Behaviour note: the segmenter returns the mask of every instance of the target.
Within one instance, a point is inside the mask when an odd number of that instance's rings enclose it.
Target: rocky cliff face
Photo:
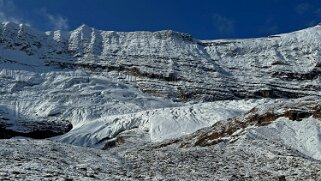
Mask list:
[[[209,101],[242,98],[258,98],[267,97],[278,98],[283,97],[294,98],[309,95],[319,95],[320,87],[318,83],[320,68],[320,57],[321,27],[318,26],[292,33],[272,36],[266,38],[239,40],[225,40],[205,41],[195,39],[189,35],[172,31],[148,32],[114,32],[97,30],[84,25],[71,32],[65,32],[59,31],[42,33],[23,25],[18,25],[11,23],[5,23],[0,26],[0,40],[2,48],[18,50],[40,58],[48,66],[55,66],[61,68],[82,68],[98,73],[104,72],[109,73],[116,79],[136,86],[145,93],[178,101],[188,101],[195,100]]]

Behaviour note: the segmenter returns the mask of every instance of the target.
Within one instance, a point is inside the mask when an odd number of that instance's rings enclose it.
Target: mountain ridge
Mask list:
[[[254,39],[232,40],[208,40],[204,41],[195,39],[189,35],[172,31],[144,32],[117,32],[97,30],[86,26],[82,26],[71,32],[56,31],[48,33],[31,35],[27,33],[20,37],[18,32],[22,32],[16,27],[26,27],[15,25],[14,31],[2,30],[2,46],[23,51],[30,55],[36,55],[48,65],[53,65],[62,68],[67,67],[84,68],[109,72],[114,71],[118,72],[116,79],[129,76],[144,79],[139,85],[140,89],[152,95],[176,99],[180,101],[200,100],[207,101],[241,98],[280,97],[288,96],[294,98],[308,95],[309,87],[314,87],[318,85],[305,85],[300,83],[300,79],[314,79],[319,74],[318,61],[320,54],[317,48],[320,43],[319,25],[314,27],[292,33],[276,35],[272,37]],[[296,80],[301,85],[299,89],[308,91],[294,91],[295,87],[287,89],[279,85],[286,83],[290,84]],[[153,80],[159,81],[165,89],[171,90],[180,89],[180,95],[171,95],[171,91],[163,90],[156,90],[155,87],[160,87]],[[209,81],[200,75],[207,73]],[[191,77],[193,77],[195,85],[189,84]],[[270,77],[269,81],[259,79],[263,77]],[[10,22],[3,27],[14,26]],[[286,53],[292,50],[292,55]],[[257,85],[261,82],[261,89]],[[301,46],[306,44],[310,47]],[[208,86],[205,82],[212,84]],[[168,79],[173,85],[169,84]],[[199,97],[192,96],[199,95]]]

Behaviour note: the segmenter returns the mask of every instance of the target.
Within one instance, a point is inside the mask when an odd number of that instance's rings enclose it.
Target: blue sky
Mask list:
[[[43,31],[60,29],[67,30],[72,30],[83,24],[103,30],[124,31],[138,31],[142,30],[151,31],[155,31],[167,29],[188,33],[199,39],[240,38],[258,37],[297,30],[318,24],[321,20],[321,0],[210,0],[102,0],[0,0],[0,21],[12,21],[18,23],[24,23]]]

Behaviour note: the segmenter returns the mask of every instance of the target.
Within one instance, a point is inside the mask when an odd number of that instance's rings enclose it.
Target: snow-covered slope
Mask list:
[[[308,156],[317,160],[321,160],[321,142],[320,138],[321,130],[321,121],[312,117],[308,117],[310,118],[306,118],[299,122],[295,122],[291,121],[287,118],[280,118],[270,125],[266,127],[259,128],[254,131],[249,133],[252,136],[265,137],[265,139],[274,140],[272,141],[280,142]]]
[[[218,121],[237,116],[259,103],[248,104],[246,109],[240,107],[244,102],[222,102],[176,108],[166,108],[181,106],[187,101],[191,103],[224,99],[253,98],[267,97],[271,98],[282,97],[298,97],[306,95],[319,95],[319,65],[320,25],[297,32],[256,39],[203,41],[195,39],[187,34],[171,31],[149,32],[114,32],[97,30],[84,25],[71,32],[56,31],[52,32],[40,32],[27,26],[7,22],[0,25],[0,38],[1,112],[1,124],[12,137],[10,130],[14,130],[21,135],[44,130],[37,126],[49,122],[49,127],[55,135],[67,132],[73,127],[71,132],[57,139],[80,145],[94,145],[102,140],[111,139],[124,130],[141,127],[150,131],[151,139],[156,141],[180,136],[210,125]]]

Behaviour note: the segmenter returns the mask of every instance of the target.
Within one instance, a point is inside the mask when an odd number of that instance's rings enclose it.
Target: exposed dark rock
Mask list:
[[[48,121],[50,122],[42,123],[44,124],[33,123],[36,125],[32,125],[32,121],[28,126],[28,123],[24,123],[26,124],[24,128],[25,129],[29,130],[30,131],[21,132],[9,129],[11,125],[7,125],[3,123],[1,124],[0,125],[0,139],[8,139],[13,137],[20,136],[27,137],[35,139],[43,139],[52,137],[64,134],[68,132],[72,129],[72,124],[63,120],[64,124],[61,124]]]

